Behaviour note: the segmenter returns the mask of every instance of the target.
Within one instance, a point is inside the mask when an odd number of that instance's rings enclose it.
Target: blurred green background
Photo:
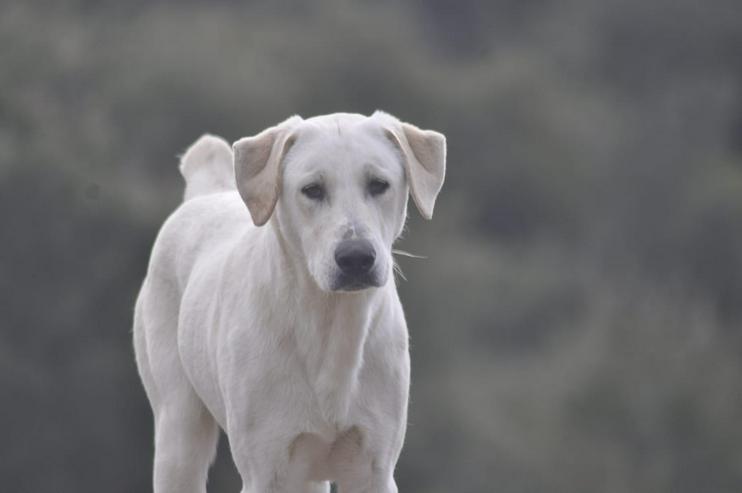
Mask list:
[[[3,2],[0,8],[0,309],[1,480],[4,492],[149,492],[152,454],[152,417],[136,373],[130,339],[132,306],[158,226],[180,201],[183,188],[176,156],[206,130],[235,141],[297,113],[305,117],[337,111],[371,112],[378,108],[448,136],[448,176],[432,222],[424,222],[414,210],[399,247],[428,258],[399,260],[408,280],[399,282],[411,332],[413,379],[408,435],[397,473],[400,491],[413,493],[482,492],[734,493],[742,491],[742,9],[737,0],[584,0],[280,1]],[[210,492],[239,492],[239,481],[224,443],[210,480]]]

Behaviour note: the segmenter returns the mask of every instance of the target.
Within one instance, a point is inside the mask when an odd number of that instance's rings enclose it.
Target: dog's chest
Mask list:
[[[349,307],[343,306],[335,309],[331,317],[320,318],[294,331],[296,344],[294,349],[300,360],[304,362],[304,370],[323,421],[342,427],[350,425],[349,418],[353,402],[359,391],[359,378],[362,371],[364,350],[372,322],[369,313],[369,303]]]
[[[342,431],[338,431],[330,437],[324,437],[311,433],[301,433],[293,440],[289,448],[289,459],[296,470],[305,472],[309,479],[315,481],[331,480],[337,477],[339,472],[350,470],[361,458],[363,447],[363,437],[358,427],[353,426]]]

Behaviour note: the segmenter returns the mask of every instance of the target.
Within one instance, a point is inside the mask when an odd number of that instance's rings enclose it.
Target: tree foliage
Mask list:
[[[151,417],[136,375],[130,341],[131,308],[158,225],[179,202],[182,189],[175,156],[207,130],[232,140],[250,135],[293,114],[384,110],[449,137],[448,177],[432,223],[423,222],[414,212],[400,247],[428,258],[398,260],[408,280],[399,282],[412,336],[413,384],[408,440],[397,473],[402,492],[734,492],[742,490],[742,359],[742,65],[742,11],[734,0],[517,1],[343,2],[339,0],[268,2],[79,2],[5,2],[0,8],[0,206],[5,233],[0,252],[0,305],[5,323],[0,335],[0,377],[6,428],[0,469],[6,491],[147,491],[150,479]],[[238,491],[238,479],[222,452],[209,491]]]

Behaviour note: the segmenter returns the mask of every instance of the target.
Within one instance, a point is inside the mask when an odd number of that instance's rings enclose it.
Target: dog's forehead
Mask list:
[[[291,152],[291,161],[297,163],[291,165],[306,169],[313,168],[318,166],[332,168],[371,164],[387,169],[391,172],[401,167],[398,155],[390,141],[384,135],[383,129],[377,121],[362,115],[342,113],[310,118],[299,124],[295,130],[296,141]]]
[[[318,127],[331,127],[339,125],[347,126],[360,123],[370,119],[367,116],[354,113],[336,113],[332,114],[315,116],[307,119],[302,123]]]
[[[355,144],[368,144],[368,139],[382,136],[381,126],[375,120],[363,115],[346,113],[337,113],[329,115],[324,115],[310,118],[300,123],[295,131],[300,140],[319,142],[326,145],[335,145],[344,144],[349,147]]]

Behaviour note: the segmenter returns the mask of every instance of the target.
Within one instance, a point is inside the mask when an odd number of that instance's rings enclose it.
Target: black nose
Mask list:
[[[362,239],[355,239],[341,241],[335,251],[335,260],[342,273],[350,277],[355,277],[364,275],[373,267],[376,255],[373,246],[368,240]]]

